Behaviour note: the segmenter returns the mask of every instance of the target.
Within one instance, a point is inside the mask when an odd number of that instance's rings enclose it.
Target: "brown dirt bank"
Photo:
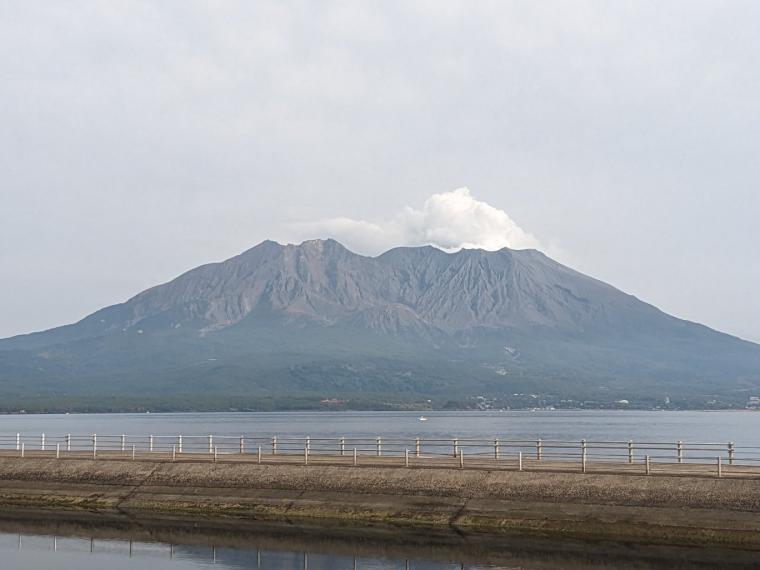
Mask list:
[[[760,549],[760,480],[687,477],[650,477],[598,474],[545,473],[432,469],[379,468],[135,461],[27,459],[1,458],[0,463],[0,509],[88,510],[103,513],[180,515],[206,519],[229,518],[263,521],[302,521],[327,526],[370,525],[375,524],[428,528],[447,528],[468,532],[498,532],[580,538],[601,538],[662,544],[716,544]]]

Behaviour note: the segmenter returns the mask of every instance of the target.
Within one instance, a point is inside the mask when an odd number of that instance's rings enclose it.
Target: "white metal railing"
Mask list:
[[[485,462],[498,466],[499,462],[518,461],[519,469],[528,464],[535,468],[552,463],[579,462],[584,472],[589,464],[629,465],[645,463],[649,472],[654,464],[678,465],[705,464],[717,465],[720,472],[726,466],[743,466],[745,474],[754,465],[760,475],[760,446],[737,446],[734,442],[630,441],[511,439],[506,437],[480,438],[435,438],[361,437],[259,436],[242,434],[238,436],[206,434],[146,435],[114,434],[67,434],[61,435],[16,433],[12,435],[0,435],[0,453],[16,452],[20,455],[91,456],[96,459],[99,454],[119,455],[172,454],[172,458],[203,455],[216,459],[221,455],[237,455],[242,460],[254,458],[261,463],[263,457],[286,456],[303,456],[306,463],[310,456],[341,458],[373,458],[403,457],[406,466],[412,461],[452,459],[463,467],[465,456],[470,466]]]

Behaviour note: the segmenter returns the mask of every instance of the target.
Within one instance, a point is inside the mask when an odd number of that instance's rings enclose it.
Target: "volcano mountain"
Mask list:
[[[609,285],[561,265],[536,250],[462,250],[451,254],[432,247],[399,247],[376,257],[357,255],[330,238],[292,245],[264,242],[226,261],[200,266],[167,283],[149,289],[124,302],[100,310],[71,325],[0,340],[0,386],[6,410],[21,407],[67,409],[261,409],[267,407],[296,407],[323,400],[369,406],[415,402],[462,402],[477,396],[515,406],[529,398],[557,403],[636,401],[649,405],[667,398],[695,406],[717,401],[733,406],[760,392],[760,346],[672,316]]]

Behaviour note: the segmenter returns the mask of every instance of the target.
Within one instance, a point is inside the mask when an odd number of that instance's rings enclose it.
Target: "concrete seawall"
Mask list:
[[[0,463],[0,510],[84,511],[142,515],[153,513],[165,516],[303,522],[333,527],[377,524],[421,528],[452,528],[461,531],[625,540],[658,544],[710,544],[760,549],[760,479],[745,479],[564,473],[389,468],[136,461],[27,459],[1,458]]]

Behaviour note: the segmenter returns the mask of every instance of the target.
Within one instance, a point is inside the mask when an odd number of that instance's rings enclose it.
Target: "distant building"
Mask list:
[[[752,396],[748,399],[746,408],[756,409],[760,409],[760,397],[756,396]]]

